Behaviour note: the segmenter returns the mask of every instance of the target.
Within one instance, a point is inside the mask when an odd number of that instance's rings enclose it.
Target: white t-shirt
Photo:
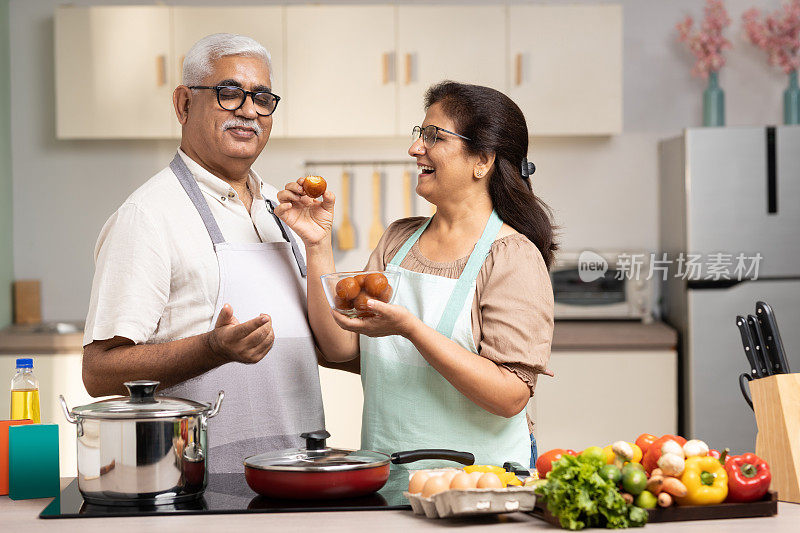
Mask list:
[[[217,258],[209,235],[198,212],[171,169],[166,167],[136,190],[107,221],[101,231],[95,247],[95,273],[82,345],[116,336],[126,337],[136,343],[162,343],[203,333],[210,329],[219,288],[219,272]],[[277,189],[263,182],[251,169],[248,186],[254,197],[249,213],[233,188],[223,180],[213,175],[179,150],[179,154],[196,180],[226,241],[237,243],[284,242],[280,228],[265,204],[264,197],[276,202]]]

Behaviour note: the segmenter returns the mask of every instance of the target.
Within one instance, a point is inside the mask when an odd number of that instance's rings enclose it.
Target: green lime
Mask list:
[[[582,462],[589,463],[606,464],[606,456],[601,447],[595,446],[590,446],[581,452],[580,456],[579,456],[582,460]]]
[[[657,503],[657,497],[653,494],[647,490],[643,490],[636,498],[635,501],[635,505],[642,508],[647,509],[651,509],[656,507]]]
[[[635,496],[639,495],[647,486],[647,477],[644,471],[636,469],[630,469],[622,473],[622,486],[625,491]]]
[[[622,467],[622,472],[623,476],[626,472],[633,470],[635,470],[644,471],[644,467],[639,463],[635,463],[629,462]]]
[[[619,483],[622,477],[622,473],[618,467],[612,464],[607,464],[600,468],[599,474],[602,478],[612,482],[615,486]]]

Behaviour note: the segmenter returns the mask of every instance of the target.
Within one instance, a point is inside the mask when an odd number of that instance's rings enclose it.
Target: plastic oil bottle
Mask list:
[[[40,411],[39,390],[39,385],[38,380],[33,372],[33,359],[29,358],[18,358],[16,361],[16,372],[11,382],[11,420],[29,419],[36,423],[41,423]]]

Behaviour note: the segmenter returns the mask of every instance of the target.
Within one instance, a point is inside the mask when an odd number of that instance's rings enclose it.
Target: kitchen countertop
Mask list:
[[[3,495],[0,499],[0,513],[3,531],[48,532],[56,529],[61,533],[86,533],[115,531],[167,531],[171,533],[207,531],[228,531],[234,529],[241,531],[309,531],[344,532],[369,530],[376,531],[439,531],[456,528],[460,531],[477,530],[501,533],[506,532],[538,530],[557,531],[554,527],[527,514],[517,513],[490,517],[434,520],[414,515],[409,511],[351,511],[316,513],[230,514],[158,517],[154,516],[109,518],[66,519],[46,520],[38,519],[39,512],[49,503],[50,499],[14,501]],[[650,524],[646,526],[646,531],[663,532],[675,532],[694,531],[707,533],[769,531],[773,533],[795,533],[800,519],[800,505],[780,502],[778,506],[778,515],[774,517]],[[73,478],[62,478],[62,487],[66,486]]]
[[[41,324],[23,325],[12,325],[0,330],[0,354],[53,354],[82,352],[83,330],[84,322],[46,322]]]
[[[677,332],[662,322],[647,324],[636,321],[572,321],[556,320],[552,350],[671,350],[677,347]],[[82,353],[83,329],[67,333],[41,332],[39,327],[14,325],[0,331],[0,354]]]
[[[574,321],[556,320],[552,345],[554,351],[563,350],[676,350],[678,337],[677,331],[662,322],[655,322],[647,324],[637,321]]]

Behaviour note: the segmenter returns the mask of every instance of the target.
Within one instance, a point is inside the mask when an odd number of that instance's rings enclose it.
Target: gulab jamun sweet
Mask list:
[[[312,198],[317,198],[326,192],[327,184],[325,179],[320,176],[312,176],[314,175],[305,177],[302,186],[305,193]]]
[[[360,287],[354,277],[348,277],[340,280],[336,285],[336,296],[343,299],[353,300],[360,292]]]
[[[370,273],[365,280],[364,287],[368,295],[377,298],[381,296],[386,287],[388,287],[388,281],[385,275],[381,273]]]

